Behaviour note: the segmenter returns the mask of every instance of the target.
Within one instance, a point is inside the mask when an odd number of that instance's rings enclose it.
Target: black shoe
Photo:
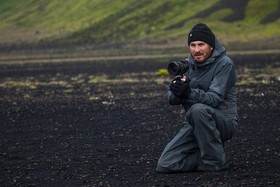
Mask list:
[[[218,165],[202,164],[197,167],[197,171],[203,172],[210,171],[225,171],[229,170],[230,166],[228,162],[224,162],[223,164]]]

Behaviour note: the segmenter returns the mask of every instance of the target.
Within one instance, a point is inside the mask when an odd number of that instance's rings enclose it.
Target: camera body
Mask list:
[[[188,70],[190,65],[189,66],[189,62],[188,60],[185,60],[181,61],[175,61],[171,62],[168,66],[168,71],[170,75],[179,76],[177,75],[182,75]]]

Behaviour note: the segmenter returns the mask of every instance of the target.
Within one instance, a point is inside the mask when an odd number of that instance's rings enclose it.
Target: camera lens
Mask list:
[[[184,73],[188,70],[189,66],[188,61],[173,61],[175,62],[171,62],[168,66],[168,71],[170,75],[175,75],[173,76],[179,75]]]

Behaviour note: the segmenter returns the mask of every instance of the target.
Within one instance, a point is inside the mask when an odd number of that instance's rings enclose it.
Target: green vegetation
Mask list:
[[[114,97],[110,90],[118,84],[131,84],[131,89],[128,94],[128,95],[132,96],[136,95],[134,88],[134,85],[141,83],[146,83],[157,84],[161,85],[169,81],[169,76],[165,75],[158,76],[156,73],[148,72],[143,72],[139,73],[132,73],[122,74],[116,77],[109,77],[104,74],[100,75],[96,75],[80,74],[72,77],[64,75],[63,74],[48,78],[43,81],[38,80],[34,77],[26,77],[24,80],[13,77],[8,77],[0,82],[0,88],[9,89],[14,90],[14,94],[19,96],[25,99],[33,99],[37,96],[42,94],[50,96],[54,96],[65,97],[73,95],[79,93],[87,97],[89,101],[95,101],[100,99],[98,95],[99,93],[104,97],[110,98]],[[111,104],[106,101],[106,102],[102,104]]]
[[[109,98],[114,97],[110,90],[118,84],[131,84],[131,89],[127,95],[133,96],[137,94],[133,86],[140,83],[146,83],[162,85],[170,83],[170,77],[167,73],[167,69],[160,69],[156,72],[128,73],[113,77],[109,77],[105,75],[95,75],[81,74],[71,77],[63,75],[58,75],[48,78],[44,81],[37,80],[35,77],[28,77],[24,80],[20,80],[17,78],[8,77],[0,82],[0,88],[12,89],[18,95],[25,99],[31,99],[41,94],[48,95],[57,95],[63,97],[65,97],[79,93],[87,97],[89,101],[96,101],[100,99],[98,95],[100,93]],[[279,74],[280,72],[280,68],[270,67],[263,68],[246,68],[238,69],[238,79],[239,92],[248,92],[256,95],[250,87],[247,86],[266,84],[270,85],[280,80]],[[262,93],[257,93],[261,96]],[[104,94],[104,90],[106,90]]]
[[[245,68],[238,72],[239,79],[238,85],[243,85],[260,84],[270,84],[274,82],[279,81],[280,79],[279,72],[280,74],[280,68],[276,67],[278,68],[266,67],[268,68],[263,68],[253,69]]]
[[[280,37],[279,25],[280,25],[279,13],[280,1],[270,0],[250,0],[243,10],[242,8],[238,9],[240,1],[236,1],[236,5],[224,6],[224,1],[220,0],[209,0],[206,4],[204,0],[178,0],[174,1],[164,0],[157,0],[153,1],[143,0],[113,0],[91,0],[71,1],[49,0],[27,0],[23,1],[13,0],[0,0],[0,40],[2,44],[17,43],[49,43],[58,45],[61,44],[112,44],[128,44],[132,45],[147,44],[156,44],[161,46],[166,45],[167,48],[185,45],[185,36],[192,26],[198,22],[205,22],[214,30],[216,34],[225,44],[235,42],[244,42],[253,43],[257,41],[258,45],[263,45],[267,48],[278,48]],[[230,16],[234,18],[230,21],[224,21]],[[244,13],[244,17],[237,17]],[[261,42],[267,40],[271,42]]]
[[[168,71],[166,70],[168,69],[159,69],[156,73],[156,75],[165,76],[165,75],[169,75]]]

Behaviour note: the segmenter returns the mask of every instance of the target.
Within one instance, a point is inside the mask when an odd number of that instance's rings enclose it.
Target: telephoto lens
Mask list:
[[[189,62],[186,60],[182,61],[174,61],[170,63],[169,63],[168,67],[168,71],[170,75],[174,75],[175,76],[184,74],[189,68]]]

